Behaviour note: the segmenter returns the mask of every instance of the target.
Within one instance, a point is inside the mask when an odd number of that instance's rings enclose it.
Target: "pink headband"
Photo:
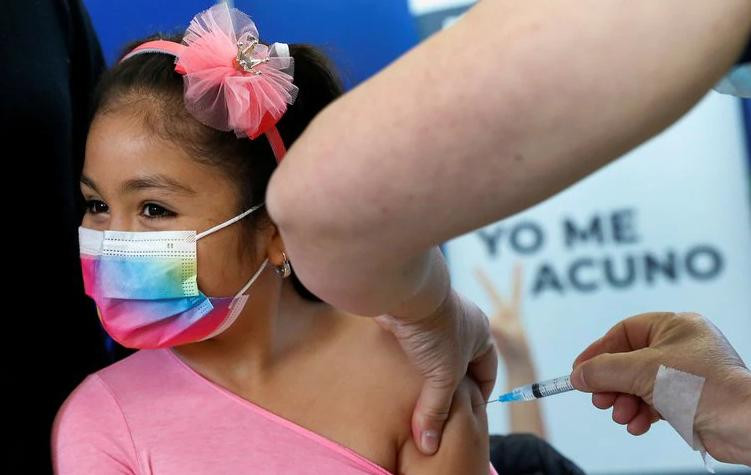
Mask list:
[[[194,17],[185,33],[182,44],[163,40],[150,41],[140,45],[123,57],[122,62],[135,55],[146,53],[160,53],[176,56],[175,71],[184,76],[184,95],[186,108],[199,122],[216,129],[226,131],[233,130],[237,136],[253,139],[265,133],[278,162],[282,160],[286,150],[276,125],[287,109],[288,104],[293,104],[299,90],[293,83],[293,60],[285,43],[277,43],[267,46],[259,43],[259,34],[252,20],[240,11],[220,3]]]

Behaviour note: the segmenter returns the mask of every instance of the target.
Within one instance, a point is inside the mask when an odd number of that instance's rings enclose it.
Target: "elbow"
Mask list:
[[[268,185],[265,201],[266,210],[275,225],[279,228],[280,232],[285,230],[285,233],[290,230],[291,224],[295,222],[294,216],[296,209],[294,205],[295,201],[288,189],[283,186],[283,178],[284,170],[281,166],[272,176]]]
[[[315,195],[320,191],[308,189],[307,183],[315,182],[315,178],[307,175],[302,176],[303,171],[287,167],[285,163],[280,166],[270,179],[266,194],[265,204],[267,212],[284,239],[286,245],[296,249],[304,243],[306,239],[312,239],[319,242],[334,235],[338,231],[334,225],[338,224],[328,216],[324,208],[323,197]]]

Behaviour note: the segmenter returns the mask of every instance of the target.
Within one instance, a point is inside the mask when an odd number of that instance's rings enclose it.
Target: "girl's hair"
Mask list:
[[[277,164],[271,148],[265,137],[255,139],[237,138],[233,132],[224,132],[204,126],[189,114],[183,103],[183,77],[174,71],[175,63],[174,56],[158,53],[147,53],[134,56],[118,64],[104,74],[99,83],[95,95],[93,115],[104,114],[124,109],[137,116],[152,133],[179,146],[198,162],[217,167],[230,179],[238,191],[237,214],[264,201],[269,179]],[[294,61],[294,83],[299,89],[296,101],[290,106],[277,124],[277,128],[287,148],[291,146],[316,115],[343,92],[341,84],[328,59],[317,49],[309,45],[291,44],[289,48]],[[248,240],[258,227],[271,222],[263,207],[243,220]],[[298,293],[309,300],[321,301],[302,285],[293,272],[291,279]],[[145,41],[159,39],[180,42],[182,36],[164,37],[156,36],[139,41],[129,46],[123,55]]]

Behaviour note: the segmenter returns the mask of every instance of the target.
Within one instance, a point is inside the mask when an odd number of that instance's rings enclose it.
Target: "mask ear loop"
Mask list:
[[[211,334],[203,339],[206,340],[212,338],[222,333],[233,324],[239,315],[248,299],[248,296],[243,295],[258,278],[266,267],[269,261],[267,257],[263,262],[258,270],[244,287],[233,298],[229,305],[230,314],[224,323]],[[239,308],[235,306],[239,304]]]
[[[196,235],[196,241],[210,234],[225,228],[237,222],[257,210],[264,206],[264,202],[249,209],[237,216],[227,221]],[[260,267],[252,277],[235,296],[233,300],[233,304],[236,299],[245,293],[258,278],[266,267],[269,260],[267,257],[263,262]],[[229,307],[232,308],[232,303]]]
[[[262,263],[260,267],[247,283],[243,287],[235,296],[234,299],[236,299],[244,294],[260,276],[263,271],[264,271],[268,264],[269,260],[267,257]],[[232,308],[234,301],[229,307]]]
[[[211,228],[196,235],[196,241],[208,235],[218,231],[233,224],[247,216],[257,210],[264,206],[264,202],[251,208],[237,216],[225,222]]]

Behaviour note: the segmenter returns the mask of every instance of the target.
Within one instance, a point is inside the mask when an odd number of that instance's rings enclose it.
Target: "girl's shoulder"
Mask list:
[[[358,376],[352,381],[353,392],[352,397],[363,400],[363,412],[366,416],[366,424],[382,425],[387,428],[394,443],[397,460],[393,469],[395,473],[488,473],[488,430],[484,402],[476,383],[467,377],[460,384],[452,402],[439,452],[434,457],[422,456],[413,442],[411,430],[411,419],[424,379],[409,360],[393,335],[378,325],[375,319],[349,316],[353,319],[347,340],[349,347],[345,354],[352,355],[350,374]]]
[[[127,423],[121,407],[112,390],[98,372],[90,375],[69,395],[58,411],[53,424],[51,441],[53,461],[55,473],[104,473],[119,467],[136,467],[136,455]]]
[[[399,445],[411,436],[411,416],[423,383],[423,377],[409,360],[393,335],[382,327],[372,318],[349,315],[349,328],[342,334],[340,355],[348,355],[347,361],[341,361],[340,371],[348,373],[347,379],[352,388],[359,388],[352,393],[353,397],[362,399],[371,409],[366,411],[381,423],[389,425],[393,437]]]

